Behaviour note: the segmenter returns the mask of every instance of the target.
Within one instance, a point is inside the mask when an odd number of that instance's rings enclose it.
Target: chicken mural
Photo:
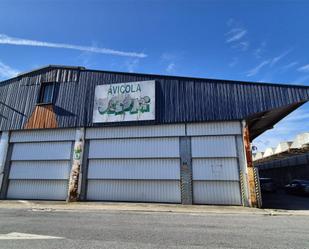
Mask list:
[[[123,121],[146,120],[153,120],[155,117],[155,81],[148,81],[144,82],[139,82],[119,84],[103,85],[96,86],[93,119],[94,122],[116,122]]]

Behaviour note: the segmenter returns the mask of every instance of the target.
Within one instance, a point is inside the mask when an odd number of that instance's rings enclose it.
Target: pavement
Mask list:
[[[189,206],[162,204],[124,203],[74,203],[68,204],[61,202],[0,201],[0,249],[49,249],[64,248],[88,249],[121,248],[135,249],[144,248],[190,248],[194,249],[209,248],[251,248],[256,249],[261,248],[265,249],[272,248],[293,248],[297,249],[309,248],[309,219],[308,214],[270,210],[220,206]]]
[[[206,205],[192,205],[170,204],[144,203],[113,202],[74,202],[68,203],[64,201],[37,201],[15,200],[0,200],[0,208],[13,209],[19,209],[55,211],[55,212],[60,211],[89,212],[94,211],[113,211],[136,212],[162,212],[179,213],[224,214],[236,214],[259,215],[292,215],[309,216],[309,210],[289,210],[277,208],[251,208],[240,206]]]

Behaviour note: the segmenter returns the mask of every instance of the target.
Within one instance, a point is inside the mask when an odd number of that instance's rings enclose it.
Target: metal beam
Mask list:
[[[191,148],[191,137],[180,137],[180,144],[179,142],[180,148],[179,147],[180,153],[180,168],[181,190],[181,198],[182,204],[189,205],[193,204],[193,194],[192,189],[193,191],[192,182],[192,169]]]
[[[89,147],[89,140],[85,140],[84,145],[84,151],[82,164],[81,171],[81,175],[80,179],[81,181],[80,188],[81,186],[79,200],[85,201],[86,199],[87,201],[87,187],[88,169],[88,165]]]
[[[9,141],[9,135],[8,138],[8,147],[6,156],[5,161],[3,168],[2,185],[1,184],[0,195],[0,199],[6,199],[7,195],[8,187],[9,183],[9,179],[10,169],[11,159],[13,148],[13,144],[10,144]]]

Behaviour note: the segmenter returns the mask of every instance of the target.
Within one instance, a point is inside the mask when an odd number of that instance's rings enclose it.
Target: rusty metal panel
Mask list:
[[[193,159],[192,161],[193,173],[193,180],[231,180],[238,181],[239,179],[239,172],[237,158],[215,158],[217,159],[210,158],[206,158],[200,159],[202,158],[198,159]]]
[[[192,157],[237,157],[236,148],[236,144],[235,137],[233,136],[207,136],[203,137],[192,137]]]
[[[195,123],[187,124],[187,135],[190,136],[211,135],[234,135],[241,134],[241,122],[237,121],[232,121],[234,122],[213,122],[199,123]]]
[[[76,130],[74,129],[41,129],[39,130],[15,131],[11,133],[10,140],[11,143],[22,142],[35,142],[54,141],[73,141],[75,138],[75,134]]]
[[[39,142],[35,143],[15,143],[13,147],[12,157],[11,160],[70,160],[72,146],[72,142]]]
[[[181,136],[185,136],[185,124],[172,124],[170,125],[160,125],[138,126],[116,127],[87,128],[86,133],[86,139],[92,139],[113,138],[126,138],[149,137],[162,137]]]
[[[241,205],[240,185],[238,181],[193,181],[193,197],[194,203],[199,204],[227,205]]]
[[[11,166],[9,179],[42,179],[40,180],[47,179],[68,179],[71,165],[69,160],[67,161],[12,161]]]
[[[90,140],[89,158],[153,158],[172,158],[179,157],[179,138],[170,137],[172,138],[151,138],[129,139],[116,139],[94,140]]]
[[[89,160],[88,173],[88,178],[91,179],[157,179],[166,180],[171,179],[180,180],[180,159],[124,159],[126,160],[118,159],[102,159],[100,160]]]
[[[68,184],[67,180],[10,180],[8,189],[7,198],[10,199],[31,199],[36,200],[40,199],[43,200],[66,200]]]
[[[180,185],[180,181],[172,181],[156,180],[157,181],[145,180],[88,180],[88,186],[87,199],[90,200],[117,201],[124,201],[147,202],[160,202],[179,203],[181,202]]]

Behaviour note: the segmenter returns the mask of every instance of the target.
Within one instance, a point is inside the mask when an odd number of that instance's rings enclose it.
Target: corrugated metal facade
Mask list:
[[[67,188],[68,184],[67,180],[12,180],[11,179],[7,195],[9,199],[28,199],[51,200],[65,200],[67,195]]]
[[[241,205],[241,198],[240,191],[239,182],[235,181],[236,182],[230,181],[195,181],[193,187],[194,203],[201,204],[225,205]]]
[[[241,123],[237,121],[232,121],[230,122],[214,122],[200,123],[188,124],[187,127],[187,135],[190,136],[194,136],[198,135],[201,136],[205,135],[209,136],[214,135],[230,135],[241,134]]]
[[[88,187],[88,192],[87,196],[88,200],[101,200],[120,201],[155,202],[167,202],[178,203],[181,201],[180,190],[180,185],[179,181],[162,181],[141,180],[137,181],[127,180],[89,180]]]
[[[54,159],[61,160],[70,160],[71,152],[71,142],[38,142],[36,143],[18,143],[14,144],[12,156],[12,160],[56,160]]]
[[[0,83],[0,131],[14,130],[10,136],[11,152],[9,178],[7,197],[22,199],[66,199],[67,193],[68,181],[72,157],[72,145],[77,127],[85,127],[87,144],[89,151],[87,161],[88,172],[86,196],[88,200],[139,201],[162,202],[181,202],[183,193],[180,186],[186,180],[191,183],[191,172],[183,172],[192,166],[193,186],[193,202],[203,204],[221,204],[242,205],[240,182],[240,160],[244,165],[243,141],[241,120],[246,120],[249,127],[254,122],[256,130],[253,137],[267,129],[287,114],[309,99],[309,87],[253,83],[169,76],[122,73],[90,70],[66,67],[50,66]],[[141,81],[156,80],[156,107],[155,120],[104,124],[93,123],[94,90],[97,85]],[[40,88],[43,82],[55,82],[54,100],[50,106],[37,105]],[[256,125],[256,120],[263,116],[262,122]]]
[[[239,171],[237,158],[201,158],[203,159],[197,158],[193,158],[193,163],[194,167],[193,174],[193,179],[198,180],[232,180],[239,181]]]
[[[10,142],[14,143],[19,142],[34,142],[55,141],[70,141],[74,140],[75,136],[75,130],[73,129],[59,129],[55,130],[46,129],[42,130],[37,130],[34,132],[30,130],[24,131],[18,131],[12,132],[10,138]]]
[[[239,82],[221,80],[202,79],[168,76],[122,73],[76,69],[68,68],[48,67],[43,69],[22,75],[16,78],[2,82],[0,86],[0,130],[15,130],[24,128],[35,109],[41,82],[57,82],[53,109],[56,115],[57,127],[81,127],[104,126],[92,123],[95,85],[139,81],[156,80],[156,121],[141,122],[145,124],[156,124],[233,120],[242,120],[253,114],[264,112],[273,109],[309,100],[309,87]],[[111,127],[116,124],[107,124]]]
[[[7,198],[14,199],[53,199],[62,200],[66,199],[67,194],[68,182],[71,165],[72,144],[74,137],[74,129],[70,130],[53,129],[53,130],[20,131],[12,132],[10,141],[13,147],[10,161],[9,181],[7,194]]]
[[[12,161],[11,165],[10,174],[10,179],[66,179],[66,181],[69,177],[70,167],[70,161]]]
[[[116,139],[94,140],[90,141],[89,158],[172,158],[179,157],[179,138],[172,138],[151,138],[129,139]]]
[[[99,160],[89,160],[88,179],[131,179],[135,180],[139,179],[174,180],[179,180],[180,178],[179,159],[103,159]]]
[[[236,146],[235,137],[233,136],[227,135],[229,136],[214,136],[196,137],[192,137],[192,157],[236,157]]]
[[[185,124],[172,124],[168,125],[162,125],[158,126],[154,125],[142,126],[135,126],[121,127],[121,129],[118,127],[91,128],[86,130],[86,139],[94,139],[117,138],[125,138],[148,137],[162,137],[181,136],[185,136]]]

